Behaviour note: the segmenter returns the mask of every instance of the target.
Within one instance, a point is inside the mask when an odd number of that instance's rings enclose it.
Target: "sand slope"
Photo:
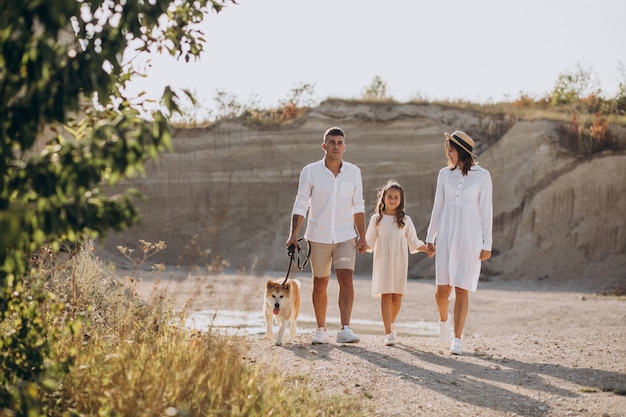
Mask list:
[[[149,201],[139,204],[143,222],[128,231],[111,235],[105,245],[105,255],[115,259],[118,244],[135,247],[139,238],[152,241],[165,240],[169,247],[153,259],[173,265],[206,265],[225,261],[231,268],[259,272],[279,270],[285,267],[284,249],[299,172],[304,165],[322,158],[321,135],[328,126],[341,125],[347,133],[346,160],[357,164],[362,169],[367,213],[374,211],[376,189],[393,177],[406,188],[407,212],[414,220],[420,237],[425,237],[433,201],[437,172],[445,163],[443,148],[443,131],[465,130],[476,138],[480,164],[492,173],[494,185],[494,257],[484,267],[485,278],[494,281],[521,280],[534,282],[546,281],[553,285],[574,281],[590,290],[613,288],[626,283],[626,233],[623,210],[626,205],[626,154],[603,153],[590,159],[580,159],[564,147],[557,122],[515,120],[507,116],[492,116],[434,105],[388,104],[369,104],[329,101],[310,111],[294,123],[270,127],[254,126],[242,121],[225,121],[205,129],[186,129],[177,131],[173,140],[174,150],[149,167],[146,176],[127,183],[145,194]],[[432,259],[411,257],[410,277],[433,279],[434,271]],[[357,273],[368,273],[372,258],[364,256],[357,261]]]

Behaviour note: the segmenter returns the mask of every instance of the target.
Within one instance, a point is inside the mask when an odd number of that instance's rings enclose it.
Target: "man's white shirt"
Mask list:
[[[338,175],[336,177],[326,166],[323,159],[306,166],[301,170],[297,194],[294,204],[292,213],[306,217],[308,212],[307,226],[304,237],[308,240],[319,243],[340,243],[356,237],[357,233],[354,224],[354,214],[365,212],[361,172],[357,166],[349,162],[343,161]]]

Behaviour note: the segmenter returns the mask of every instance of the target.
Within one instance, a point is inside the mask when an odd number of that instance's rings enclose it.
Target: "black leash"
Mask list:
[[[306,255],[304,255],[305,250],[301,248],[300,243],[305,238],[299,238],[298,243],[297,252],[295,246],[296,245],[292,244],[288,247],[287,254],[290,258],[288,269],[284,280],[282,283],[283,286],[286,283],[294,261],[299,271],[303,271],[309,261],[310,253],[311,249],[307,242],[306,247],[307,245]]]

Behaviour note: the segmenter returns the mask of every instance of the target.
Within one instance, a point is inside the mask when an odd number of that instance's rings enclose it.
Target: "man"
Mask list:
[[[290,235],[286,243],[288,248],[292,244],[297,246],[298,232],[308,211],[308,218],[305,236],[311,248],[310,262],[313,275],[313,285],[312,300],[318,328],[311,344],[325,344],[329,342],[329,335],[326,326],[326,315],[328,302],[327,291],[332,264],[335,270],[339,287],[338,303],[340,312],[341,328],[337,335],[337,343],[358,343],[361,339],[349,328],[354,297],[353,274],[357,250],[363,254],[368,247],[365,238],[365,212],[361,172],[357,166],[343,160],[343,155],[346,149],[346,140],[344,132],[339,127],[331,127],[324,132],[322,147],[325,156],[322,160],[305,166],[300,173],[298,192],[293,206]]]

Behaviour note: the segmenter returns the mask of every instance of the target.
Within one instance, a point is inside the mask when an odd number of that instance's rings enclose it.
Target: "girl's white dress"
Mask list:
[[[480,255],[481,250],[492,250],[492,181],[489,171],[475,164],[469,171],[467,176],[463,176],[459,168],[452,170],[448,167],[441,169],[438,175],[436,193],[426,242],[436,244],[435,260],[437,285],[449,285],[472,291],[477,289],[481,266]]]
[[[389,293],[405,294],[407,287],[408,259],[408,253],[418,253],[417,249],[425,243],[418,238],[413,222],[410,217],[405,215],[403,228],[399,228],[395,220],[395,216],[385,214],[378,225],[376,225],[377,213],[371,216],[366,233],[366,241],[370,247],[369,251],[373,253],[372,286],[372,296],[378,296]]]

